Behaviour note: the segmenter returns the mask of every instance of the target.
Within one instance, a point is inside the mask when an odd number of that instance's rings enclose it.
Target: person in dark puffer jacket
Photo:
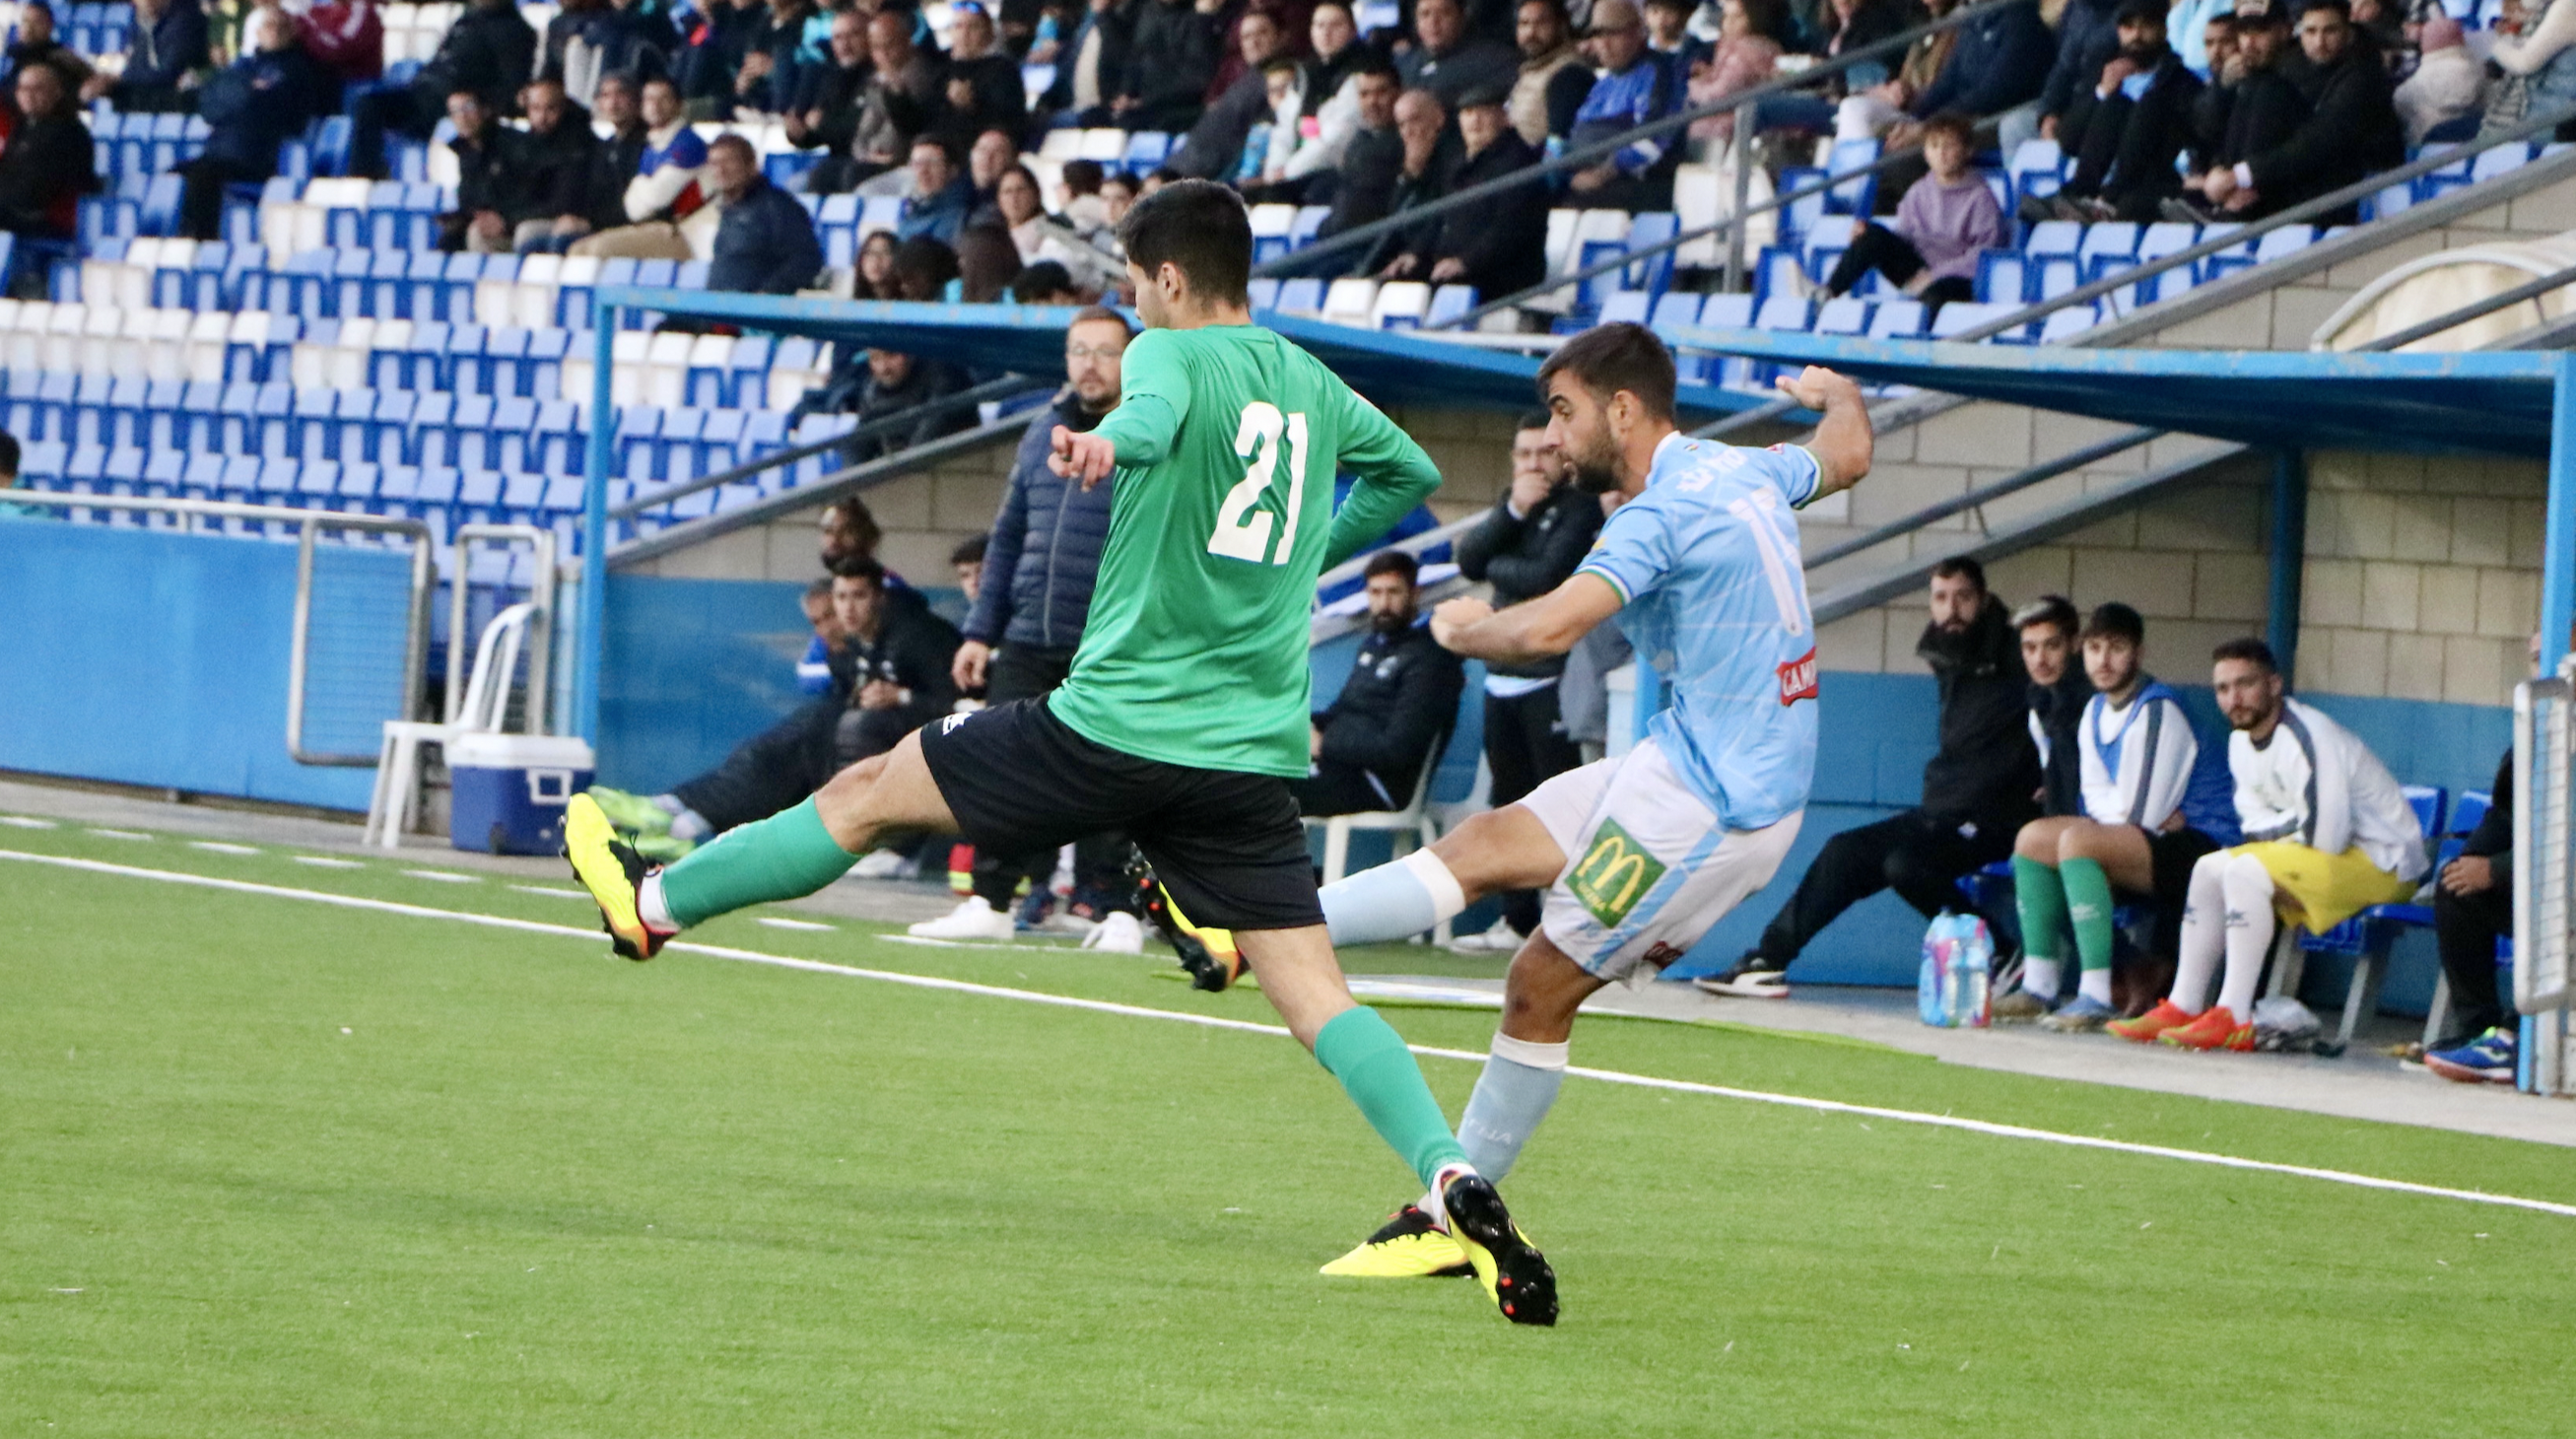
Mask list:
[[[1111,518],[1115,479],[1085,490],[1047,465],[1054,426],[1087,433],[1116,406],[1120,393],[1120,357],[1131,333],[1123,316],[1098,306],[1079,312],[1066,333],[1068,385],[1055,404],[1034,414],[1017,451],[1001,508],[988,535],[982,580],[957,653],[955,681],[962,690],[984,686],[991,705],[1043,695],[1063,683],[1081,639]],[[1053,871],[1055,853],[1001,855],[978,852],[973,869],[974,903],[1005,917],[1023,879],[1042,885]],[[1125,902],[1120,883],[1127,845],[1107,834],[1076,843],[1076,905],[1094,908]]]
[[[181,231],[191,239],[219,239],[225,185],[264,181],[274,174],[282,141],[302,132],[319,99],[320,75],[296,42],[292,26],[281,10],[255,11],[247,33],[253,50],[213,76],[200,90],[199,112],[211,128],[203,152],[175,170],[182,176]]]
[[[1429,768],[1438,762],[1445,737],[1456,721],[1464,680],[1462,661],[1434,641],[1418,613],[1418,561],[1405,551],[1390,549],[1373,556],[1366,565],[1369,631],[1344,686],[1331,705],[1312,716],[1311,773],[1290,783],[1303,816],[1314,817],[1404,809]]]

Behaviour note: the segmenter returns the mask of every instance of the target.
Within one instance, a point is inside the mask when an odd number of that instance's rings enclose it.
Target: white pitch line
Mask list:
[[[27,816],[11,815],[0,815],[0,824],[19,828],[44,830],[58,828],[57,822],[51,820]]]
[[[400,872],[409,877],[446,883],[473,883],[478,882],[475,876],[453,872],[419,869],[408,869]]]
[[[2576,1205],[2381,1178],[2344,1171],[2266,1161],[1970,1119],[1582,1067],[1569,1067],[1568,1074],[1613,1084],[1695,1094],[2016,1139],[2297,1177],[2383,1191],[2512,1208],[2576,1218]],[[1286,1038],[1290,1031],[1280,1026],[928,976],[876,970],[686,941],[673,941],[665,949],[709,957],[933,990]],[[597,930],[97,861],[0,849],[0,859],[127,877],[598,942]],[[1414,1054],[1482,1064],[1485,1053],[1411,1044]]]
[[[816,932],[836,932],[836,927],[829,924],[779,917],[758,917],[757,922],[764,926],[793,931]]]
[[[155,838],[151,834],[120,829],[91,827],[86,833],[96,836],[127,840],[146,841]]]
[[[301,854],[290,856],[295,862],[314,867],[332,869],[355,869],[364,867],[363,862],[333,857]]]
[[[200,840],[190,842],[190,847],[207,852],[234,856],[255,855],[261,852],[255,847],[225,842]]]
[[[553,898],[568,898],[588,901],[590,897],[587,892],[555,887],[518,884],[512,884],[510,888],[521,893]]]

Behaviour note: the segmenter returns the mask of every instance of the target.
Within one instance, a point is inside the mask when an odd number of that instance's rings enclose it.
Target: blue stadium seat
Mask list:
[[[1256,277],[1249,282],[1248,293],[1250,308],[1257,311],[1274,309],[1281,282],[1276,277]]]
[[[1324,281],[1313,277],[1298,277],[1282,282],[1276,307],[1279,313],[1308,317],[1320,315],[1324,293]]]
[[[1423,321],[1424,328],[1434,328],[1450,323],[1475,308],[1479,302],[1479,293],[1474,287],[1461,284],[1449,284],[1437,287],[1434,291]]]
[[[1703,296],[1686,292],[1669,292],[1654,301],[1651,311],[1649,324],[1657,329],[1699,325]]]
[[[1617,290],[1604,295],[1598,318],[1600,323],[1621,323],[1642,324],[1647,321],[1652,297],[1642,290]]]
[[[1174,146],[1174,138],[1168,132],[1138,131],[1129,135],[1121,167],[1132,174],[1143,175],[1163,165]]]

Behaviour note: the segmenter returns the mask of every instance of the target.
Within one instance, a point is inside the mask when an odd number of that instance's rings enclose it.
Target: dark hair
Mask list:
[[[1543,430],[1552,423],[1552,415],[1546,409],[1535,409],[1521,414],[1515,422],[1514,431]]]
[[[2071,640],[2077,636],[2081,623],[2078,611],[2064,595],[2045,595],[2014,612],[2010,621],[2016,632],[2040,624],[2049,624],[2058,630],[2061,636]]]
[[[2123,638],[2133,646],[2143,645],[2144,636],[2143,617],[2132,607],[2120,602],[2107,602],[2096,607],[2086,621],[2081,638]]]
[[[1050,297],[1075,291],[1072,275],[1060,261],[1042,260],[1023,267],[1010,286],[1011,299],[1020,304],[1040,303]]]
[[[1372,51],[1352,65],[1346,74],[1353,78],[1382,77],[1394,80],[1401,84],[1401,75],[1393,62],[1382,55]]]
[[[1404,550],[1391,548],[1374,554],[1364,566],[1363,575],[1364,579],[1384,574],[1400,574],[1409,586],[1416,583],[1420,566],[1418,558]]]
[[[2349,0],[2307,0],[2298,8],[2301,17],[2310,12],[2318,10],[2332,10],[2349,22],[2351,10]]]
[[[2207,17],[2204,23],[2204,32],[2207,26],[2225,24],[2231,31],[2235,28],[2236,18],[2232,12],[2222,10]]]
[[[719,136],[708,144],[708,152],[710,156],[718,149],[730,148],[740,151],[743,159],[758,169],[758,151],[750,141],[738,133],[726,133]]]
[[[1141,182],[1138,177],[1124,170],[1105,172],[1100,182],[1102,187],[1115,183],[1127,189],[1132,194],[1141,191]]]
[[[949,553],[949,563],[953,566],[982,564],[986,558],[989,536],[984,533],[976,533],[962,540]]]
[[[1974,119],[1966,114],[1954,111],[1943,111],[1923,123],[1922,132],[1924,139],[1934,134],[1949,134],[1964,146],[1973,149]]]
[[[2278,674],[2278,666],[2275,656],[2269,645],[2259,638],[2248,636],[2225,641],[2215,647],[2212,653],[2212,664],[2233,660],[2252,663],[2268,674]]]
[[[1552,378],[1561,373],[1569,375],[1603,403],[1622,390],[1634,395],[1652,418],[1669,421],[1673,414],[1676,377],[1674,361],[1662,341],[1643,325],[1619,322],[1597,325],[1578,334],[1556,349],[1539,368],[1537,381],[1542,402],[1548,397]]]
[[[833,580],[827,576],[816,580],[809,585],[802,596],[802,600],[809,605],[818,600],[829,601]]]
[[[0,429],[0,478],[14,484],[19,476],[22,457],[20,444],[14,435],[4,429]]]
[[[1240,198],[1230,189],[1206,180],[1175,180],[1137,202],[1120,223],[1119,239],[1130,261],[1152,277],[1166,262],[1177,267],[1195,296],[1205,303],[1247,304],[1252,241],[1247,213]]]
[[[1132,339],[1134,328],[1125,315],[1115,309],[1100,305],[1090,305],[1078,310],[1068,325],[1068,331],[1074,326],[1097,322],[1115,323]]]
[[[853,547],[852,554],[864,556],[873,554],[882,541],[883,531],[864,501],[854,496],[842,500],[829,507],[831,513],[836,513]]]
[[[1980,562],[1970,556],[1961,555],[1946,558],[1936,563],[1931,572],[1933,579],[1967,578],[1980,594],[1989,592],[1986,577]]]
[[[1188,178],[1176,169],[1167,165],[1158,167],[1149,172],[1146,179],[1158,185],[1169,185]]]
[[[948,281],[959,277],[959,261],[957,253],[935,238],[926,234],[898,242],[888,276],[899,299],[938,300]]]
[[[1068,194],[1079,196],[1097,193],[1105,178],[1104,169],[1098,161],[1086,159],[1075,159],[1064,162],[1059,177]]]
[[[872,587],[883,589],[886,573],[882,564],[867,554],[851,554],[832,564],[831,571],[836,579],[855,579],[864,581]]]
[[[993,224],[966,227],[958,237],[957,258],[964,302],[971,303],[990,303],[1002,300],[1023,266],[1016,246],[1007,231]]]

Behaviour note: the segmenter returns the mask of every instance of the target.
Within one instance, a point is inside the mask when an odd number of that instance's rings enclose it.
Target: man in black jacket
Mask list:
[[[866,18],[854,10],[844,10],[834,15],[830,35],[830,64],[806,69],[799,92],[783,118],[785,138],[802,149],[823,149],[824,158],[807,176],[806,186],[811,194],[845,193],[856,186],[855,161],[850,151],[857,134],[862,103],[871,73]]]
[[[1817,934],[1854,904],[1891,887],[1927,918],[1962,904],[1957,878],[2008,855],[2020,827],[2038,814],[2039,764],[2025,727],[2028,680],[2004,603],[1987,591],[1981,566],[1971,558],[1943,560],[1933,571],[1929,622],[1916,650],[1935,675],[1939,696],[1939,749],[1925,768],[1920,806],[1831,837],[1758,944],[1722,974],[1696,981],[1707,992],[1748,997],[1786,997],[1785,969]]]
[[[1243,15],[1236,38],[1245,71],[1203,114],[1168,161],[1170,168],[1185,176],[1226,181],[1233,177],[1254,126],[1270,122],[1272,110],[1265,67],[1284,53],[1283,36],[1277,19],[1267,11],[1251,10]]]
[[[967,378],[957,367],[939,359],[919,359],[906,353],[879,348],[865,350],[866,379],[859,386],[854,408],[862,427],[898,419],[911,411],[923,411],[911,424],[898,423],[845,445],[841,452],[847,464],[862,464],[971,427],[977,422],[974,407],[961,405],[929,410],[934,401],[968,388]]]
[[[2095,691],[2075,653],[2081,620],[2070,600],[2050,594],[2021,608],[2012,616],[2023,664],[2029,679],[2027,728],[2040,760],[2042,779],[2039,800],[2042,816],[2082,816],[2079,733],[2083,710]]]
[[[993,18],[977,0],[967,0],[953,7],[952,41],[944,78],[942,114],[934,129],[961,148],[986,130],[1000,130],[1017,140],[1027,121],[1025,87],[1018,63],[999,43]]]
[[[722,209],[711,250],[705,288],[714,291],[791,296],[812,282],[823,267],[824,257],[811,217],[797,201],[766,180],[759,170],[757,155],[750,142],[736,134],[726,134],[709,144],[706,185]]]
[[[2466,840],[2461,855],[2443,867],[2437,878],[2433,905],[2438,944],[2451,1004],[2449,1026],[2451,1036],[2427,1047],[2426,1068],[2441,1077],[2467,1082],[2514,1082],[2517,1038],[2516,1014],[2497,986],[2496,944],[2513,933],[2513,755],[2508,749],[2494,778],[2490,808]]]
[[[2307,117],[2286,139],[2268,146],[2245,145],[2239,157],[2202,177],[2201,193],[2215,212],[2250,219],[2271,214],[2340,188],[2404,161],[2404,128],[2395,111],[2390,76],[2373,49],[2356,41],[2347,0],[2309,0],[2298,20],[2301,61],[2280,67],[2307,105]],[[2352,223],[2358,206],[2317,217],[2320,224]]]
[[[1310,776],[1292,783],[1302,814],[1312,817],[1403,809],[1407,806],[1455,722],[1464,682],[1462,661],[1436,643],[1418,619],[1418,560],[1401,550],[1386,550],[1372,557],[1364,569],[1369,630],[1341,692],[1330,706],[1312,717]]]
[[[1492,585],[1497,609],[1549,593],[1569,578],[1589,551],[1605,517],[1599,499],[1573,483],[1561,454],[1547,445],[1548,414],[1535,411],[1521,418],[1512,440],[1510,489],[1482,522],[1459,537],[1454,550],[1464,578]],[[1583,763],[1580,748],[1564,726],[1558,685],[1566,661],[1558,656],[1523,665],[1487,663],[1482,731],[1494,809],[1519,801],[1542,782]],[[1461,947],[1508,952],[1539,924],[1541,905],[1537,891],[1517,891],[1502,895],[1502,923]]]
[[[1546,276],[1545,244],[1549,198],[1544,182],[1535,180],[1450,210],[1408,233],[1409,246],[1380,272],[1383,279],[1421,279],[1437,285],[1460,283],[1474,287],[1486,300],[1514,293],[1540,283]],[[1456,117],[1465,148],[1464,160],[1451,173],[1443,192],[1453,192],[1529,169],[1544,158],[1509,125],[1505,91],[1470,92]]]
[[[1386,215],[1395,218],[1434,202],[1449,190],[1449,177],[1458,166],[1458,153],[1443,101],[1430,90],[1408,89],[1394,102],[1395,129],[1401,145],[1401,156]],[[1418,246],[1427,249],[1440,224],[1436,218],[1383,232],[1368,246],[1350,274],[1371,275],[1383,273],[1400,255]]]
[[[955,655],[953,677],[960,690],[983,690],[993,706],[1045,694],[1064,683],[1084,628],[1111,517],[1115,477],[1087,489],[1050,469],[1051,437],[1058,424],[1078,434],[1092,429],[1119,403],[1122,353],[1132,334],[1127,321],[1114,310],[1096,307],[1079,311],[1066,334],[1067,387],[1052,405],[1034,415],[1020,442],[1003,499],[986,540],[984,570]],[[1015,932],[1012,905],[1023,881],[1032,883],[1032,899],[1044,894],[1055,865],[1055,851],[1009,854],[977,850],[972,867],[974,893],[949,915],[911,927],[914,934],[934,938],[1006,940]],[[1098,924],[1132,908],[1134,885],[1122,883],[1128,845],[1106,833],[1076,842],[1072,914]],[[1126,951],[1130,946],[1103,938],[1103,946]]]
[[[1358,127],[1345,148],[1335,177],[1328,214],[1318,233],[1325,238],[1382,219],[1390,212],[1406,155],[1403,139],[1394,126],[1394,111],[1402,86],[1393,65],[1373,58],[1357,68]],[[1337,267],[1355,257],[1347,251],[1334,260]]]
[[[15,76],[14,99],[21,116],[0,155],[0,230],[34,239],[59,240],[72,237],[79,198],[98,189],[92,138],[71,105],[66,79],[49,63],[40,61],[22,68]],[[20,265],[23,280],[41,288],[44,265]]]
[[[2175,162],[2193,142],[2193,111],[2202,85],[2167,44],[2165,8],[2156,0],[2125,0],[2117,16],[2120,50],[2101,70],[2097,82],[2081,91],[2061,118],[2058,139],[2065,152],[2076,157],[2076,169],[2044,214],[2034,214],[2031,206],[2045,203],[2025,199],[2024,219],[2061,218],[2087,222],[2110,220],[2145,222],[2157,219],[2163,200],[2179,195],[2183,187]]]
[[[449,115],[457,133],[449,143],[458,163],[457,209],[439,216],[442,250],[506,254],[511,248],[524,175],[520,152],[526,137],[497,124],[476,93],[462,89],[449,97]]]
[[[407,86],[361,94],[352,105],[352,173],[383,178],[383,135],[388,128],[425,141],[446,109],[448,97],[461,90],[478,95],[486,111],[497,116],[513,113],[519,86],[533,74],[540,38],[521,16],[513,0],[474,0],[450,26],[436,53]]]
[[[835,615],[843,631],[849,669],[849,700],[835,730],[834,770],[886,752],[914,730],[952,711],[958,695],[951,671],[959,637],[955,628],[930,610],[921,593],[908,587],[889,589],[884,568],[873,558],[853,555],[835,564],[832,597]]]
[[[561,81],[539,79],[526,87],[523,103],[529,125],[518,145],[515,193],[509,215],[513,222],[513,248],[522,254],[551,248],[588,232],[602,144],[593,130],[591,113],[566,97]]]
[[[1187,131],[1202,112],[1204,94],[1213,79],[1222,48],[1218,16],[1198,14],[1191,0],[1140,0],[1122,79],[1110,105],[1114,123],[1132,130]]]

